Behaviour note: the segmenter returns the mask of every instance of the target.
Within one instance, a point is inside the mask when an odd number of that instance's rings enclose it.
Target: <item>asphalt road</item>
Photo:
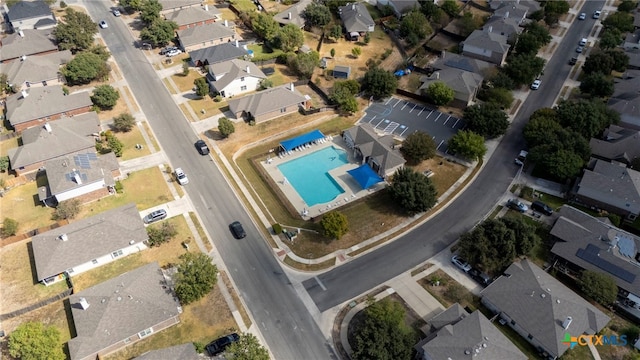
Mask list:
[[[173,167],[183,167],[191,182],[185,187],[215,245],[253,316],[275,358],[280,360],[311,359],[335,359],[329,340],[325,338],[298,296],[269,247],[262,239],[243,206],[238,200],[233,191],[209,156],[199,156],[193,145],[197,137],[160,79],[141,51],[135,47],[135,42],[122,19],[114,17],[109,11],[113,3],[106,1],[88,1],[83,2],[94,21],[107,20],[109,27],[99,31],[121,70],[150,124],[158,141],[166,152]],[[234,220],[242,221],[248,236],[241,240],[234,240],[227,226]],[[210,309],[215,313],[218,309]]]
[[[426,223],[387,245],[330,271],[303,282],[304,286],[320,311],[324,311],[355,297],[416,266],[443,250],[457,240],[460,235],[469,230],[489,212],[508,188],[519,168],[513,161],[517,154],[525,145],[522,135],[522,130],[530,115],[539,108],[553,106],[553,103],[572,67],[568,63],[569,59],[576,54],[574,50],[581,38],[589,35],[595,21],[590,17],[594,10],[601,9],[605,1],[586,1],[582,11],[588,14],[587,20],[574,22],[559,45],[553,57],[546,66],[540,89],[531,93],[521,107],[520,111],[483,170],[472,184],[454,201],[443,211]]]

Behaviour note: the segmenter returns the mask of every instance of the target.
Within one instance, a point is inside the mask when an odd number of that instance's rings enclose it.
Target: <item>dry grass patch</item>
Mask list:
[[[442,270],[440,268],[431,274],[419,280],[418,283],[446,308],[447,308],[457,302],[463,307],[468,306],[472,308],[476,307],[473,302],[473,297],[471,293]]]
[[[171,94],[177,94],[177,92],[175,88],[171,82],[169,78],[163,78],[162,81],[163,82],[165,86]]]
[[[454,185],[457,180],[463,175],[467,168],[464,166],[447,160],[439,156],[424,161],[419,165],[414,167],[414,171],[423,172],[430,170],[434,172],[434,175],[430,178],[434,185],[437,191],[439,196],[441,195]]]
[[[130,101],[128,107],[129,105],[129,110],[133,113],[139,112],[140,111],[135,100],[135,98],[132,93],[128,86],[124,86],[121,88],[125,90],[125,95]]]
[[[411,73],[411,74],[401,77],[398,82],[398,87],[407,91],[418,94],[419,93],[419,89],[422,84],[420,78],[424,75],[414,72]]]
[[[182,103],[180,104],[179,105],[179,109],[180,108],[183,114],[188,121],[191,122],[197,121],[199,119],[194,119],[190,111],[189,110],[188,104]]]
[[[2,197],[0,201],[0,206],[3,210],[3,216],[10,217],[19,222],[19,233],[50,225],[55,222],[51,218],[54,209],[43,206],[38,199],[38,184],[35,180],[13,188]]]
[[[122,95],[121,89],[116,89],[120,97],[117,101],[115,106],[111,109],[105,110],[99,110],[98,115],[100,121],[111,121],[114,117],[124,113],[130,112],[125,100]]]
[[[207,252],[208,254],[213,248],[198,218],[194,212],[189,212],[189,215],[204,245]]]
[[[431,48],[437,51],[450,50],[458,46],[458,42],[443,34],[439,33],[426,44]]]
[[[226,287],[227,291],[231,296],[234,303],[237,309],[240,314],[245,326],[248,328],[250,327],[252,323],[251,319],[244,306],[244,305],[240,299],[238,294],[235,290],[228,275],[225,271],[219,271],[219,281],[222,281],[221,285]]]
[[[145,156],[151,154],[149,147],[145,145],[146,142],[138,126],[134,126],[131,131],[127,132],[116,132],[115,134],[118,139],[124,144],[123,148],[123,152],[121,160],[128,160],[139,157]],[[143,145],[142,149],[136,149],[136,144]]]
[[[155,150],[155,151],[159,151],[160,147],[157,142],[155,138],[154,134],[151,130],[147,121],[140,122],[142,123],[143,129],[147,135],[148,138],[151,142]]]
[[[307,263],[301,263],[294,260],[290,257],[286,256],[283,261],[286,264],[294,268],[299,270],[313,272],[327,269],[335,265],[336,261],[335,257],[317,264]]]
[[[30,312],[10,319],[3,320],[2,324],[2,328],[6,333],[10,333],[23,323],[28,322],[39,322],[47,326],[55,326],[60,332],[61,345],[70,340],[72,336],[75,336],[75,329],[72,329],[72,324],[71,309],[68,301],[64,301],[58,301]],[[8,359],[12,359],[11,357],[7,357]]]
[[[188,105],[192,108],[200,120],[204,120],[205,119],[222,113],[221,109],[227,106],[227,102],[223,100],[217,102],[213,100],[208,96],[203,97],[205,98],[190,100],[188,101]]]
[[[171,75],[171,78],[178,88],[179,92],[183,92],[190,91],[194,86],[194,81],[199,78],[203,77],[199,72],[193,69],[190,69],[189,74],[185,76],[181,74],[177,74]]]

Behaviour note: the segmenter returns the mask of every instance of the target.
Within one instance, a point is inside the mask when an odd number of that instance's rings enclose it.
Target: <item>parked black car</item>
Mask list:
[[[206,143],[202,140],[199,140],[195,142],[195,146],[198,151],[201,155],[207,155],[211,152],[210,151]]]
[[[210,356],[214,356],[224,352],[227,347],[233,343],[239,341],[239,334],[235,333],[230,334],[215,340],[207,345],[205,348]]]
[[[229,225],[230,230],[236,239],[241,239],[245,237],[246,237],[246,233],[241,223],[237,221],[235,221]]]
[[[475,268],[472,268],[468,273],[471,277],[479,283],[484,286],[488,286],[493,280],[488,274],[484,273],[479,270]]]
[[[553,210],[551,207],[544,203],[540,201],[533,201],[531,205],[531,209],[538,212],[542,213],[548,216],[553,214]]]

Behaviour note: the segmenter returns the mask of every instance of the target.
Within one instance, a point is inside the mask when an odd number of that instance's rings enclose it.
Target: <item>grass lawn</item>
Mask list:
[[[139,210],[144,210],[172,200],[172,196],[167,185],[162,173],[158,167],[153,167],[132,173],[127,178],[121,181],[124,189],[124,193],[112,195],[90,203],[83,205],[80,213],[76,218],[82,218],[134,202]]]
[[[205,98],[194,100],[189,100],[188,103],[197,115],[200,120],[203,120],[212,116],[219,115],[217,114],[221,113],[220,109],[227,106],[227,102],[223,100],[218,102],[214,101],[209,96],[203,97]],[[201,111],[204,110],[204,113]]]
[[[12,189],[4,195],[0,202],[2,209],[4,209],[3,215],[18,221],[19,225],[18,233],[21,233],[52,224],[54,222],[51,218],[54,209],[43,206],[38,199],[38,182],[32,181]]]
[[[250,0],[230,0],[230,2],[238,11],[245,12],[252,12],[257,10],[257,8],[255,4]]]
[[[171,76],[172,79],[178,88],[180,92],[184,92],[189,91],[194,87],[194,81],[199,78],[203,77],[197,71],[192,68],[187,76],[180,74],[175,74]]]
[[[526,200],[531,201],[539,200],[545,203],[549,206],[556,211],[568,202],[566,200],[543,192],[538,191],[534,191],[531,187],[524,187],[521,191],[521,197]]]
[[[186,119],[187,119],[191,122],[196,121],[199,119],[194,119],[192,116],[190,111],[188,111],[187,104],[181,103],[183,104],[179,104],[179,107],[184,115]]]
[[[120,90],[116,89],[120,96],[116,104],[112,109],[104,110],[99,110],[98,114],[98,118],[102,121],[110,120],[119,115],[123,113],[131,113],[131,111],[129,110]]]
[[[127,160],[148,155],[152,153],[149,148],[146,144],[145,140],[138,126],[134,126],[131,131],[127,132],[116,132],[115,134],[118,139],[124,144],[122,157],[119,159],[123,160]],[[143,149],[136,149],[135,144],[139,144],[143,145]],[[153,136],[149,134],[150,138]]]
[[[143,121],[142,124],[143,127],[149,139],[153,145],[153,146],[158,152],[160,149],[160,147],[157,141],[156,140],[154,135],[150,128],[150,127],[147,121]]]
[[[273,49],[263,44],[252,44],[247,46],[247,49],[252,50],[254,53],[254,57],[255,59],[259,59],[265,55],[268,54],[275,56],[279,55],[283,53],[283,51],[279,49]]]
[[[163,78],[162,80],[165,86],[171,94],[177,94],[176,90],[174,88],[170,82],[168,78]]]
[[[134,97],[131,91],[128,86],[123,86],[123,88],[125,91],[126,95],[130,100],[130,104],[132,108],[132,109],[129,110],[135,113],[139,111],[139,109],[135,101],[134,102]]]
[[[72,329],[72,325],[71,309],[68,301],[58,301],[22,315],[9,319],[3,320],[3,330],[7,333],[12,332],[19,325],[26,322],[38,322],[42,323],[46,326],[55,326],[60,332],[60,345],[62,346],[73,336],[75,336],[75,329]]]

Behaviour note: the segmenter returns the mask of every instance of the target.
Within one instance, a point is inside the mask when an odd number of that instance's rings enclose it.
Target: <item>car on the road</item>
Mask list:
[[[582,46],[578,46],[575,51],[578,53],[582,53],[584,49],[584,47]]]
[[[468,273],[471,277],[479,283],[484,286],[486,286],[490,285],[493,280],[489,275],[475,268],[472,268]]]
[[[171,57],[176,56],[182,53],[183,52],[179,49],[173,49],[166,53],[167,58],[168,57]]]
[[[528,155],[528,152],[524,150],[521,150],[516,159],[514,160],[515,164],[520,166],[524,165],[524,163]]]
[[[569,61],[569,65],[575,65],[577,63],[578,59],[578,57],[572,57]]]
[[[194,144],[198,152],[202,155],[207,155],[211,152],[210,151],[206,143],[202,140],[198,140]]]
[[[239,341],[239,336],[236,332],[231,334],[227,335],[217,339],[208,344],[205,348],[210,356],[215,356],[220,354],[224,352],[227,347],[233,343]]]
[[[167,213],[165,209],[160,209],[150,213],[146,216],[145,216],[143,220],[145,224],[150,224],[157,221],[165,219],[167,217]]]
[[[587,44],[587,40],[588,42],[587,38],[582,38],[579,43],[579,46],[586,46]]]
[[[189,183],[188,177],[187,176],[181,168],[176,168],[174,172],[177,180],[181,185],[185,185]]]
[[[178,48],[173,46],[169,46],[160,50],[160,55],[165,55],[169,52],[173,50],[178,50]]]
[[[537,79],[531,84],[530,88],[533,90],[538,90],[541,84],[541,80]]]
[[[101,20],[99,23],[100,28],[104,29],[108,28],[108,25],[105,20]]]
[[[596,10],[596,12],[595,10],[592,16],[593,19],[599,19],[601,15],[601,11]]]
[[[531,209],[535,211],[540,212],[548,216],[552,215],[553,213],[553,209],[542,201],[536,200],[537,201],[533,201],[531,205]]]
[[[518,211],[522,213],[526,212],[528,210],[528,206],[517,199],[509,199],[507,202],[507,207],[516,211]]]
[[[578,20],[585,20],[586,18],[586,13],[583,12],[582,14],[581,12],[578,18]]]
[[[460,257],[457,255],[453,255],[451,259],[451,262],[459,268],[466,273],[467,272],[468,272],[472,269],[471,265],[470,265]]]
[[[118,9],[114,9],[112,12],[115,17],[119,17],[121,14],[119,10]]]
[[[230,230],[235,238],[237,239],[241,239],[246,237],[246,233],[242,225],[239,221],[235,221],[229,225]]]

